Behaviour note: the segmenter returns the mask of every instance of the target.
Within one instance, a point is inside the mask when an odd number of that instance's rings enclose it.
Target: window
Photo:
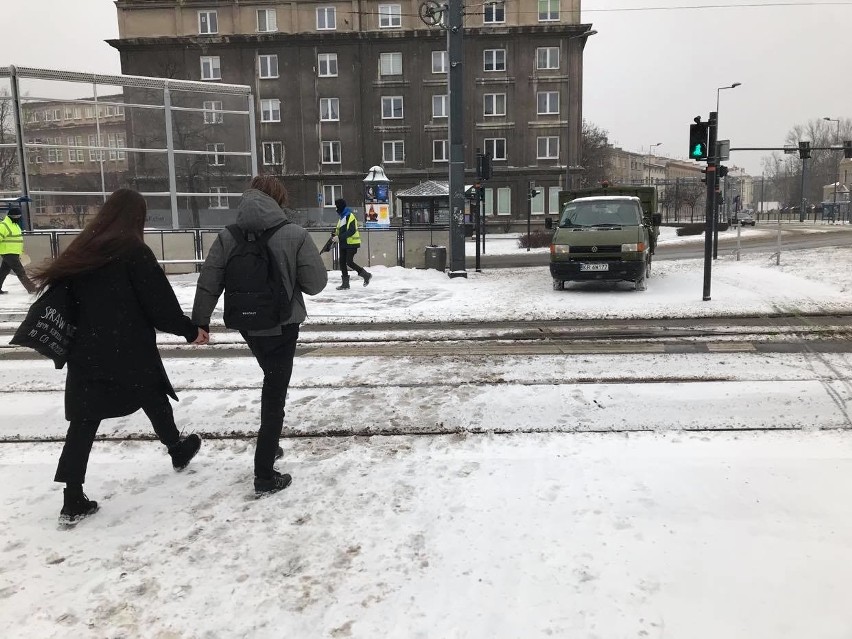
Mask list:
[[[497,215],[511,215],[511,187],[503,187],[497,189]]]
[[[484,140],[484,152],[491,155],[493,161],[504,161],[507,159],[506,150],[506,138],[491,138]]]
[[[446,74],[449,68],[448,61],[448,51],[432,51],[432,74]]]
[[[334,201],[343,197],[342,185],[322,185],[323,201],[323,206],[328,207],[335,207]]]
[[[379,18],[379,28],[397,28],[401,27],[401,5],[397,4],[391,5],[382,5],[380,4],[378,8]]]
[[[258,55],[258,61],[259,79],[273,79],[279,77],[278,68],[278,57],[275,53],[271,55]]]
[[[200,58],[201,70],[201,80],[221,80],[221,73],[220,60],[219,56],[203,56]]]
[[[263,99],[260,101],[261,107],[261,122],[281,122],[280,105],[280,99]]]
[[[68,120],[72,119],[73,115],[73,111],[71,107],[69,106],[65,108],[65,113],[64,117],[67,121]]]
[[[96,116],[95,115],[94,107],[90,106],[84,108],[84,117],[87,119],[92,119]]]
[[[402,53],[380,53],[380,75],[385,76],[402,75]]]
[[[505,23],[505,0],[488,1],[484,8],[484,16],[483,23],[486,24]]]
[[[490,116],[506,116],[506,94],[485,94],[483,102],[483,115],[487,117]]]
[[[63,149],[59,148],[48,148],[47,153],[47,163],[64,163],[64,156]],[[61,143],[59,138],[50,138],[46,140],[47,144],[57,145]]]
[[[225,147],[224,143],[214,143],[210,144],[207,144],[208,158],[208,165],[213,166],[223,166],[225,163],[225,156],[221,154],[225,152]]]
[[[337,53],[324,53],[322,54],[318,54],[318,77],[336,77],[338,74]]]
[[[219,112],[222,111],[223,107],[222,101],[203,101],[203,115],[205,124],[223,124],[223,114]]]
[[[225,209],[229,208],[228,201],[228,197],[222,194],[227,193],[226,187],[222,186],[210,187],[209,208],[214,209]]]
[[[80,120],[82,116],[80,107],[74,107],[73,110],[73,119],[78,120]],[[122,116],[123,114],[123,106],[122,108]]]
[[[217,11],[214,10],[198,11],[198,33],[201,35],[210,35],[218,33],[218,22]]]
[[[320,121],[339,121],[339,98],[320,98]]]
[[[282,164],[283,146],[282,142],[278,141],[278,142],[262,142],[263,164],[266,166],[273,166]]]
[[[559,21],[560,0],[538,0],[538,18],[539,22],[550,21]]]
[[[484,72],[505,71],[506,69],[506,49],[492,49],[484,51]]]
[[[548,70],[559,69],[560,63],[559,55],[560,51],[558,47],[541,47],[536,49],[536,68],[539,70]]]
[[[104,156],[103,151],[93,149],[89,149],[89,160],[95,162],[99,162],[103,160]],[[101,146],[98,140],[96,135],[88,135],[88,146],[93,147],[97,147]]]
[[[316,26],[317,30],[336,30],[336,7],[320,7],[316,9]]]
[[[559,114],[559,96],[558,92],[537,92],[537,113],[540,115],[552,115]]]
[[[530,199],[530,210],[531,214],[536,215],[543,215],[545,211],[544,209],[545,203],[545,191],[542,187],[538,187],[538,194]]]
[[[559,153],[559,136],[549,136],[545,137],[537,137],[537,159],[558,159]]]
[[[42,164],[42,148],[31,148],[30,151],[30,162],[37,164]],[[37,138],[32,140],[31,144],[41,144],[45,141]]]
[[[340,141],[322,141],[322,164],[341,164],[341,145]]]
[[[449,105],[448,95],[432,95],[432,118],[447,118]]]
[[[390,97],[382,97],[382,119],[403,119],[403,96],[392,96]]]
[[[383,162],[390,163],[400,163],[404,162],[404,141],[399,140],[397,141],[387,141],[383,142]]]
[[[449,158],[449,147],[448,140],[435,140],[433,143],[433,162],[448,162]]]
[[[553,215],[557,215],[560,213],[559,208],[559,193],[562,187],[558,186],[553,186],[548,188],[548,195],[549,213]]]
[[[122,105],[117,105],[113,108],[115,108],[115,116],[118,117],[124,117],[125,113],[125,107]]]
[[[125,146],[125,141],[124,134],[119,133],[115,134],[110,133],[108,136],[108,147],[115,149]],[[126,159],[126,151],[110,150],[108,158],[113,161],[121,161]]]
[[[277,31],[277,15],[275,9],[261,9],[257,11],[257,32],[263,33],[268,32],[273,32]]]
[[[81,163],[85,161],[84,153],[82,150],[74,149],[69,149],[69,162],[74,163]],[[79,136],[69,136],[67,140],[69,147],[78,146],[83,146],[83,135]]]

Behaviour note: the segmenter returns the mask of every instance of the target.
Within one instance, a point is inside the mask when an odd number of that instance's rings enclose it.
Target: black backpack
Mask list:
[[[227,328],[239,330],[262,330],[276,327],[289,318],[291,311],[291,302],[286,290],[277,260],[271,255],[267,245],[268,241],[287,221],[268,229],[251,241],[239,226],[231,225],[226,227],[238,243],[226,261],[224,277],[224,323]]]

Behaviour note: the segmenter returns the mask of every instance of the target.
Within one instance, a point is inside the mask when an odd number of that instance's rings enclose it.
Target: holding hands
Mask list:
[[[202,327],[198,327],[198,334],[196,338],[191,344],[198,345],[205,345],[209,343],[209,332]]]

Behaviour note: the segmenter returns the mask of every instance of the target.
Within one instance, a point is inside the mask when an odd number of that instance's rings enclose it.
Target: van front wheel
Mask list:
[[[554,278],[552,282],[553,286],[553,290],[564,290],[564,281]]]

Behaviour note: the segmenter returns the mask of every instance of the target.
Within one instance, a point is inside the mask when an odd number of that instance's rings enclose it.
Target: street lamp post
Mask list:
[[[832,214],[833,221],[836,221],[838,215],[837,210],[837,193],[839,178],[839,172],[840,164],[837,162],[836,177],[834,181],[833,203]],[[841,122],[839,118],[836,119],[828,117],[824,117],[823,120],[836,123],[836,130],[835,143],[840,145],[840,124]],[[842,218],[841,223],[842,225]]]
[[[651,159],[653,156],[653,149],[661,145],[663,143],[657,143],[649,145],[648,175],[648,184],[650,185],[652,184],[651,173]]]
[[[712,228],[713,236],[713,259],[717,259],[718,253],[718,231],[719,203],[718,198],[715,198],[715,188],[714,190],[714,199],[716,199],[713,210]],[[739,81],[727,86],[717,88],[716,115],[716,121],[717,141],[720,137],[719,122],[719,115],[720,93],[722,90],[733,89],[742,85]],[[710,151],[716,159],[717,164],[721,162],[718,157],[718,141],[717,148],[711,149]]]

